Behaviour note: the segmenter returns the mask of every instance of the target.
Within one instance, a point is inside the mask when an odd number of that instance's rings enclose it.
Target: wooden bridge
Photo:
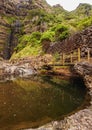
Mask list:
[[[54,62],[54,65],[57,65],[66,66],[64,65],[69,66],[76,64],[78,62],[82,61],[86,61],[90,63],[92,63],[92,59],[90,51],[90,49],[87,50],[86,55],[82,56],[81,53],[81,48],[79,48],[77,49],[72,51],[68,53],[63,53],[61,54],[59,62]]]

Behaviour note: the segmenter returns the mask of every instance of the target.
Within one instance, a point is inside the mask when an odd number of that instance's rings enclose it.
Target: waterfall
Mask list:
[[[8,37],[7,43],[6,44],[5,51],[4,55],[5,55],[4,59],[7,59],[5,60],[10,59],[11,55],[11,47],[13,39],[13,35],[14,29],[11,29],[11,31]]]
[[[21,22],[19,20],[15,20],[17,21],[13,22],[12,26],[11,24],[11,28],[10,31],[11,29],[9,36],[8,34],[7,41],[5,46],[4,55],[4,59],[8,60],[8,58],[9,60],[11,56],[14,51],[14,48],[17,46],[18,42],[18,38],[17,34],[18,36],[21,32]]]

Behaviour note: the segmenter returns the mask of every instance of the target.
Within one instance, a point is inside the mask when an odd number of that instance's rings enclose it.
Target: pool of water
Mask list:
[[[26,128],[36,128],[49,122],[52,121],[61,119],[68,114],[76,110],[81,106],[82,106],[85,100],[86,94],[86,90],[83,83],[80,79],[65,79],[64,77],[46,76],[32,76],[28,78],[18,78],[15,80],[9,80],[5,82],[1,82],[0,85],[0,130],[20,130]]]

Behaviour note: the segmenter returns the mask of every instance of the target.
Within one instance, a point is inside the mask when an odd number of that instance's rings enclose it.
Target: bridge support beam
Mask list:
[[[78,62],[80,62],[81,58],[81,52],[79,47],[78,49]]]
[[[71,64],[73,61],[73,57],[71,52],[70,57]]]
[[[65,63],[65,55],[66,54],[62,53],[62,65],[66,64]]]
[[[88,48],[87,59],[89,63],[90,61],[90,50]]]

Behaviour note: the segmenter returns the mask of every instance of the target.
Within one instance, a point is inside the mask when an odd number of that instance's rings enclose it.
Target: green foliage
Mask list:
[[[53,58],[54,62],[56,62],[60,60],[60,54],[59,53],[55,53],[53,57],[54,59]]]
[[[63,32],[59,35],[58,40],[61,41],[65,39],[69,36],[69,32],[67,30]]]
[[[66,21],[76,18],[76,16],[75,15],[70,13],[71,12],[67,12],[63,17],[65,21]]]
[[[55,29],[55,36],[57,41],[61,41],[65,39],[69,36],[69,30],[67,26],[60,24],[58,24]]]
[[[41,45],[37,46],[39,45],[32,46],[28,45],[25,47],[17,53],[14,53],[11,58],[11,59],[18,58],[22,58],[20,57],[24,58],[23,57],[31,56],[35,56],[41,53]]]
[[[16,51],[15,57],[18,56],[19,58],[20,54],[22,56],[26,55],[25,56],[29,55],[33,54],[31,55],[35,55],[39,54],[39,47],[41,50],[41,44],[43,41],[52,42],[56,41],[57,40],[62,40],[68,37],[69,33],[68,27],[60,24],[57,24],[57,25],[51,28],[42,34],[39,32],[34,32],[31,34],[26,34],[20,37],[19,39],[19,43],[17,47],[15,49],[15,53]],[[45,47],[49,45],[46,45],[47,44],[49,43],[46,43],[45,46]]]
[[[44,32],[41,38],[41,42],[45,40],[52,41],[56,40],[54,39],[55,33],[56,32],[52,31],[48,30],[49,31]]]
[[[61,23],[59,22],[63,22],[64,18],[68,13],[69,12],[63,9],[65,8],[61,7],[63,6],[57,5],[53,7],[53,11],[54,17],[56,21],[56,22]]]
[[[39,25],[44,22],[48,22],[53,21],[54,23],[54,16],[51,14],[46,12],[45,10],[41,9],[34,9],[30,11],[29,12],[29,13],[27,17],[27,19],[31,20],[29,19],[31,19],[34,24]]]
[[[29,34],[30,35],[26,34],[24,35],[21,37],[20,36],[19,42],[23,42],[21,41],[28,43],[31,39],[31,35]]]
[[[33,32],[31,35],[31,39],[41,40],[40,39],[42,34],[39,32]]]
[[[20,37],[19,39],[19,43],[17,47],[15,49],[16,52],[18,52],[28,45],[35,46],[35,45],[40,43],[41,33],[39,32],[34,32],[31,34],[26,34]]]
[[[3,18],[8,24],[12,24],[16,19],[15,15],[14,18],[12,15],[11,17],[9,16],[5,16],[4,14]]]
[[[17,52],[21,51],[30,41],[31,40],[31,36],[26,34],[26,35],[21,36],[19,39],[19,43],[15,49],[13,49]]]
[[[67,26],[65,26],[61,24],[57,24],[56,29],[55,28],[56,33],[61,33],[67,30],[68,30]]]
[[[25,16],[25,19],[21,19],[22,24],[24,24],[24,26],[22,29],[22,36],[19,37],[19,43],[17,47],[15,48],[16,54],[15,52],[14,56],[19,57],[31,55],[38,55],[41,50],[42,53],[43,46],[42,42],[43,43],[45,43],[44,46],[48,48],[49,45],[54,42],[61,41],[65,39],[75,32],[83,29],[91,25],[92,25],[92,6],[87,4],[80,4],[78,8],[75,10],[71,12],[69,12],[65,10],[59,5],[52,7],[50,12],[47,10],[50,8],[44,9],[40,8],[36,8],[31,10],[27,10],[27,16]],[[8,19],[9,17],[5,19],[10,23],[13,22],[13,18]],[[55,54],[55,59],[58,59],[58,54]],[[45,52],[44,50],[43,52]]]
[[[92,17],[88,18],[86,18],[82,20],[79,22],[78,21],[77,27],[80,31],[81,30],[87,27],[92,25]]]
[[[29,19],[35,17],[36,16],[40,16],[41,17],[45,16],[45,14],[44,10],[37,8],[39,9],[33,9],[29,11],[28,19],[29,17]]]
[[[92,14],[92,5],[84,3],[83,5],[82,3],[80,4],[79,5],[76,9],[77,10],[72,11],[70,14],[74,16],[75,16],[76,19],[81,20],[91,16]]]

